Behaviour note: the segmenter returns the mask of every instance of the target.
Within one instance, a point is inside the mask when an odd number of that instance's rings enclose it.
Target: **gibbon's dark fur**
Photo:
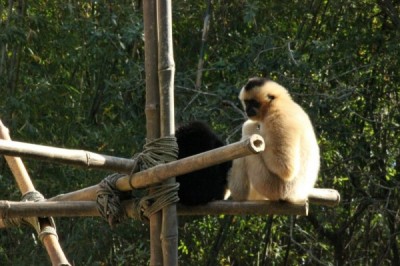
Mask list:
[[[176,181],[180,183],[178,194],[181,203],[185,205],[196,205],[205,204],[211,201],[223,199],[227,188],[227,174],[233,162],[229,161],[224,163],[206,168],[200,170],[176,177]],[[193,121],[178,128],[175,134],[179,148],[178,159],[184,158],[190,156],[223,146],[224,144],[208,125],[203,122],[197,121]]]

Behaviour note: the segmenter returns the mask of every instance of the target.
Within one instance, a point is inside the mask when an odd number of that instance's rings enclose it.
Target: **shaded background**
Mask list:
[[[244,117],[237,97],[240,87],[252,76],[269,76],[288,88],[295,100],[305,108],[314,123],[322,153],[322,164],[317,187],[335,188],[342,194],[342,203],[336,208],[312,206],[308,217],[244,216],[180,217],[179,257],[181,265],[400,265],[400,191],[399,112],[400,3],[388,0],[337,1],[321,0],[293,1],[238,0],[228,1],[189,1],[175,0],[173,4],[174,46],[176,69],[176,123],[197,119],[209,122],[226,143],[237,142]],[[9,0],[0,2],[0,118],[10,128],[12,139],[40,144],[81,149],[128,158],[141,149],[145,136],[144,94],[144,43],[141,1],[43,1]],[[149,225],[130,220],[112,229],[100,218],[57,218],[56,222],[61,244],[69,260],[77,265],[147,265],[149,260]],[[96,184],[109,173],[25,160],[36,188],[48,197]],[[47,254],[31,228],[12,228],[0,230],[0,261],[2,265],[37,265],[50,264]],[[20,193],[4,161],[0,159],[0,199],[20,200]],[[209,18],[207,34],[202,38],[204,23]]]

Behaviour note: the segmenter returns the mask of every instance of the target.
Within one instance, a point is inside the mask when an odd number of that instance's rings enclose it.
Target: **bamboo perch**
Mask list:
[[[333,207],[338,205],[340,202],[340,195],[337,190],[332,189],[318,188],[313,188],[310,193],[308,199],[311,204]],[[47,200],[50,201],[94,201],[96,198],[96,193],[92,194],[91,191],[95,191],[95,185],[84,189],[66,194],[62,194]],[[87,193],[84,191],[88,191]]]
[[[34,186],[24,165],[22,161],[19,157],[4,156],[14,176],[18,186],[20,190],[23,195],[27,193],[35,190]],[[43,237],[43,243],[53,265],[70,265],[58,241],[57,235],[49,234],[45,234]],[[11,140],[8,128],[7,129],[0,119],[0,139]],[[40,230],[44,230],[48,227],[53,227],[53,226],[48,218],[39,219]],[[0,222],[0,227],[5,225],[2,219]]]
[[[252,201],[238,202],[228,200],[224,201],[214,201],[208,204],[199,206],[193,206],[189,207],[178,204],[178,215],[204,215],[209,214],[213,215],[224,214],[234,215],[251,214],[262,215],[269,214],[292,215],[307,215],[306,204],[302,203],[291,203],[268,201]],[[55,217],[100,216],[97,210],[96,201],[78,201],[34,202],[22,202],[0,201],[0,214],[3,218],[5,215],[11,218],[18,217],[54,216]],[[309,195],[309,203],[314,204],[332,207],[338,205],[340,201],[340,197],[339,192],[333,189],[314,188]],[[132,217],[132,201],[129,200],[122,203],[128,216]]]
[[[215,215],[221,214],[238,215],[249,214],[262,215],[269,214],[292,215],[307,215],[306,204],[300,203],[295,204],[291,203],[268,201],[252,201],[238,202],[227,200],[225,201],[215,201],[205,205],[188,207],[178,204],[178,215],[204,215],[208,214]],[[0,216],[12,218],[19,217],[32,217],[43,216],[66,217],[75,217],[100,216],[95,201],[65,201],[43,202],[22,202],[0,201]],[[339,204],[340,198],[338,191],[332,189],[314,188],[309,195],[309,203],[314,204],[332,207]],[[131,200],[121,202],[130,218],[134,216],[132,214],[133,204]],[[0,228],[5,227],[0,225]]]
[[[131,190],[131,185],[135,188],[140,188],[159,183],[177,175],[181,175],[227,161],[241,157],[261,152],[265,147],[263,139],[261,136],[255,134],[244,140],[202,153],[198,154],[165,164],[161,164],[154,167],[134,174],[132,178],[128,175],[119,179],[116,184],[117,188],[122,191],[127,191]],[[49,199],[50,201],[85,200],[95,200],[98,188],[98,184],[84,189],[68,193],[59,195]],[[130,180],[133,183],[130,185]]]
[[[340,201],[340,195],[338,191],[333,189],[313,188],[310,193],[308,197],[309,198],[309,202],[313,204],[327,206],[333,207],[338,205]]]
[[[215,201],[205,205],[195,206],[186,206],[179,204],[177,209],[178,215],[186,216],[191,215],[218,215],[222,214],[233,215],[247,215],[245,214],[260,215],[274,214],[281,215],[302,215],[304,216],[308,214],[308,203],[292,203],[268,201],[246,201],[242,202],[232,201]],[[4,217],[5,214],[8,218],[23,217],[50,216],[57,217],[77,217],[100,216],[97,207],[96,202],[92,201],[43,202],[22,202],[0,201],[0,215]],[[123,202],[123,206],[129,217],[133,217],[133,202],[129,200]]]
[[[82,150],[67,149],[41,145],[32,144],[21,142],[5,140],[0,140],[0,154],[12,156],[18,156],[55,162],[91,168],[105,169],[123,173],[131,173],[134,164],[134,160],[99,154]]]

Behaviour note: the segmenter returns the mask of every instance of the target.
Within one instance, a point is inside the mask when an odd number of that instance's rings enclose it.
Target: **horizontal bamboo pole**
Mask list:
[[[308,197],[309,198],[309,202],[317,205],[332,206],[330,207],[337,206],[340,202],[340,195],[338,191],[333,189],[315,188],[313,188],[310,193]]]
[[[299,204],[281,202],[265,201],[247,201],[243,202],[225,201],[215,201],[208,204],[199,206],[185,206],[178,203],[178,215],[217,215],[221,214],[236,215],[250,214],[255,215],[277,214],[280,215],[308,215],[308,203],[297,203]],[[95,201],[87,201],[37,202],[22,202],[0,201],[0,216],[7,216],[8,218],[23,217],[51,216],[53,217],[77,217],[100,216]],[[123,201],[123,206],[129,217],[133,217],[133,201]]]
[[[198,154],[175,161],[164,164],[161,164],[143,171],[135,173],[132,176],[128,175],[119,179],[116,184],[117,188],[122,191],[127,191],[131,190],[131,185],[135,188],[140,188],[163,182],[164,181],[174,176],[181,175],[227,161],[241,157],[261,152],[265,147],[263,139],[261,136],[255,134],[244,140],[234,143],[212,150]],[[98,184],[90,187],[80,190],[56,196],[48,200],[52,201],[83,200],[95,200],[98,188]]]
[[[134,160],[130,159],[122,158],[99,154],[82,150],[67,149],[21,142],[6,140],[0,140],[0,154],[11,156],[16,156],[49,161],[67,164],[84,167],[102,169],[110,170],[122,173],[131,173],[134,164]]]
[[[220,214],[237,215],[250,214],[257,215],[275,214],[282,215],[308,215],[308,203],[293,203],[269,201],[248,201],[240,202],[227,200],[225,201],[213,201],[208,204],[199,206],[185,206],[178,203],[178,215],[216,215]],[[60,201],[24,202],[0,201],[0,217],[7,217],[11,218],[18,217],[38,217],[42,216],[65,217],[75,217],[100,216],[97,210],[96,201]],[[309,197],[309,203],[331,207],[339,204],[340,196],[338,191],[332,189],[314,188]],[[128,216],[132,217],[133,203],[131,200],[121,202]],[[0,228],[4,228],[3,220],[0,219]]]
[[[232,215],[272,215],[270,214],[279,215],[297,215],[308,216],[308,202],[300,203],[293,203],[270,201],[266,200],[252,201],[245,201],[241,202],[235,201],[220,201],[215,201],[205,205],[201,205],[194,207],[190,206],[178,205],[178,215],[184,216],[195,215],[217,215],[221,214]]]
[[[74,217],[97,216],[101,215],[97,210],[95,201],[76,201],[50,202],[46,201],[34,202],[22,202],[4,201],[0,201],[0,212],[2,217],[10,218],[23,217],[45,217],[49,216],[56,217]]]

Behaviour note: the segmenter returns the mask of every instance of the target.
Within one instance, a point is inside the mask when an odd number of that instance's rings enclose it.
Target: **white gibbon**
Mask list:
[[[229,176],[228,185],[233,200],[258,200],[262,199],[281,200],[292,202],[303,202],[307,200],[309,192],[314,186],[318,176],[320,161],[319,149],[315,134],[309,117],[299,105],[293,101],[287,90],[275,82],[265,78],[252,78],[241,90],[239,96],[249,120],[244,123],[242,130],[242,139],[252,134],[260,134],[265,140],[265,149],[262,153],[239,158],[234,160]]]

